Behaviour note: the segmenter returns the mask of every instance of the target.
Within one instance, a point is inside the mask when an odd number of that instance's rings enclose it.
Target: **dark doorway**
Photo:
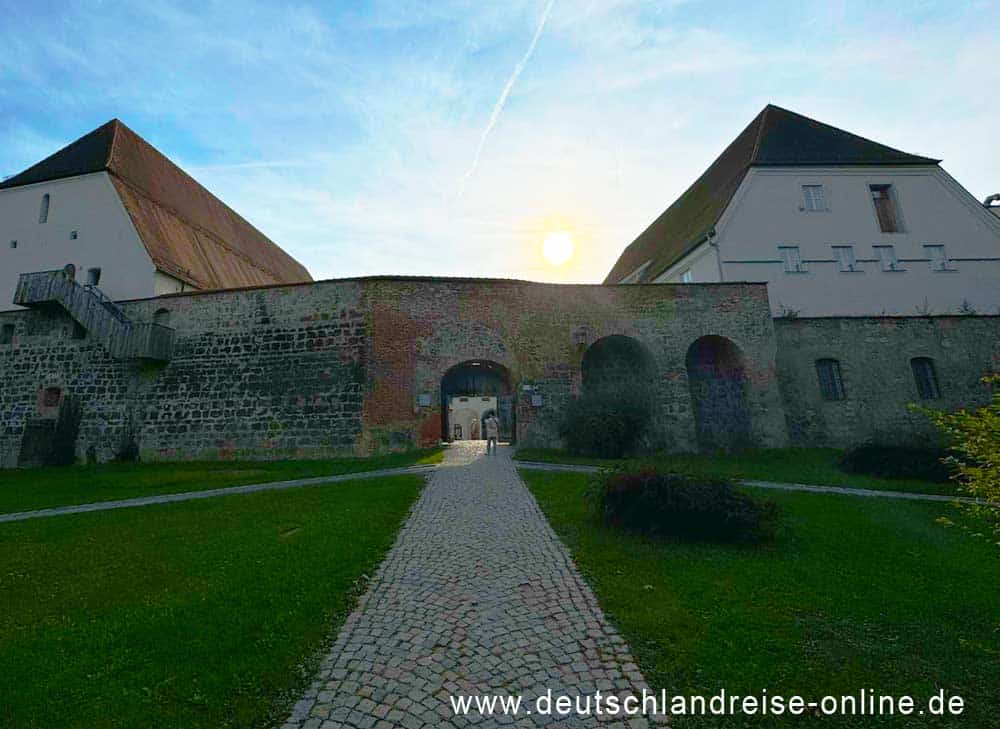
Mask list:
[[[454,366],[448,370],[442,378],[441,389],[442,439],[449,443],[456,438],[456,426],[463,429],[459,438],[466,439],[470,436],[464,429],[470,427],[468,423],[450,423],[449,413],[452,398],[495,398],[495,408],[497,417],[500,422],[500,440],[514,443],[516,431],[516,418],[515,395],[509,372],[503,365],[487,360],[470,360]],[[494,408],[490,407],[482,412],[480,421]],[[482,431],[480,422],[480,435]]]
[[[699,447],[703,450],[733,450],[750,446],[750,418],[747,406],[747,384],[743,356],[738,346],[730,340],[720,336],[710,335],[698,339],[689,347],[686,358],[686,364]]]

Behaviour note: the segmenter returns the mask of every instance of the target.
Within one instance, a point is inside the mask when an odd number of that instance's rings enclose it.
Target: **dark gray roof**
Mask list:
[[[616,283],[649,261],[653,262],[643,271],[642,280],[651,280],[698,245],[715,226],[749,169],[757,166],[936,165],[940,160],[910,154],[872,141],[773,105],[767,105],[697,180],[662,214],[626,248],[605,280],[605,284]]]

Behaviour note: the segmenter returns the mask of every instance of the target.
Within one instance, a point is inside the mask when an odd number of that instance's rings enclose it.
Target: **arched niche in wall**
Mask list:
[[[686,357],[686,366],[699,447],[704,451],[737,449],[749,446],[751,439],[750,430],[751,421],[747,402],[748,386],[744,355],[738,346],[728,338],[709,334],[698,339],[689,346]]]

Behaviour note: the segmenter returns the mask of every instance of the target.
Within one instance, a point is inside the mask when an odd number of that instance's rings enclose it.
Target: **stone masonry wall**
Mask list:
[[[845,447],[866,442],[917,444],[937,440],[936,431],[925,417],[908,409],[906,404],[915,402],[936,409],[954,409],[987,403],[990,390],[980,380],[985,373],[1000,371],[1000,316],[946,316],[942,317],[914,317],[806,318],[774,320],[778,346],[778,378],[785,406],[790,440],[795,445]],[[847,399],[837,401],[825,401],[820,394],[815,361],[822,358],[838,359]],[[933,400],[920,400],[910,362],[914,357],[929,357],[934,361],[941,397]]]
[[[730,337],[742,350],[751,384],[749,402],[753,444],[774,446],[786,443],[782,408],[774,377],[775,342],[765,288],[759,285],[613,286],[537,284],[514,281],[377,279],[366,283],[371,321],[370,354],[370,389],[365,402],[367,450],[386,445],[433,443],[440,435],[440,381],[450,367],[471,360],[489,360],[507,368],[517,399],[517,433],[522,445],[559,446],[558,425],[566,400],[581,392],[581,363],[587,348],[605,336],[622,335],[634,338],[650,352],[658,384],[652,443],[663,450],[684,451],[697,449],[685,359],[689,344],[707,333]],[[532,406],[532,395],[541,396],[542,405]],[[420,394],[429,405],[419,405]]]
[[[537,284],[502,280],[371,278],[255,289],[173,295],[121,304],[132,321],[151,321],[158,310],[165,309],[176,332],[175,354],[167,364],[113,361],[91,339],[72,339],[73,323],[60,309],[1,312],[0,324],[14,324],[13,341],[0,347],[0,465],[15,466],[27,422],[53,414],[41,406],[41,392],[55,386],[84,405],[77,456],[92,451],[100,461],[112,458],[125,432],[136,432],[143,459],[277,458],[359,454],[435,443],[440,435],[440,385],[443,374],[456,363],[486,359],[506,367],[515,397],[518,439],[532,445],[558,445],[558,422],[563,404],[580,391],[582,354],[598,339],[615,333],[635,338],[651,353],[659,384],[654,445],[678,452],[697,448],[684,357],[691,343],[707,333],[728,337],[741,349],[747,370],[753,444],[775,447],[786,443],[784,415],[775,377],[775,337],[764,286],[739,284],[617,287]]]

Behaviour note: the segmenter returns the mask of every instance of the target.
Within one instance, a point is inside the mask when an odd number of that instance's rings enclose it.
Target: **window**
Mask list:
[[[100,281],[101,273],[101,268],[97,267],[87,268],[87,285],[92,286],[98,286]]]
[[[39,215],[39,224],[43,224],[47,222],[50,204],[50,195],[47,193],[42,196]]]
[[[923,357],[911,358],[911,366],[919,397],[922,399],[936,399],[940,397],[940,391],[933,361],[931,358]]]
[[[838,265],[839,271],[844,272],[854,272],[859,270],[856,264],[855,254],[852,246],[832,246],[833,252]]]
[[[43,407],[56,407],[60,404],[61,394],[60,388],[56,387],[48,387],[43,390],[41,403]]]
[[[781,255],[785,272],[794,273],[798,273],[805,272],[805,268],[801,260],[800,251],[798,246],[779,246],[779,252]]]
[[[826,400],[833,401],[846,400],[846,394],[841,375],[839,361],[834,359],[820,359],[815,362],[821,395]]]
[[[925,251],[930,262],[930,267],[932,271],[948,271],[955,270],[947,256],[945,246],[938,244],[928,245],[924,245]]]
[[[869,185],[881,233],[894,233],[903,232],[899,219],[893,186],[888,184]]]
[[[893,246],[889,245],[872,246],[879,259],[881,266],[881,270],[885,272],[893,272],[904,270],[899,266]]]
[[[18,245],[18,241],[16,240],[11,240],[8,246],[12,249],[16,249]]]
[[[77,240],[78,238],[78,231],[74,230],[72,230],[69,235],[70,240]]]
[[[680,281],[683,283],[690,283],[693,281],[693,277],[692,273],[690,269],[683,271],[680,277]]]
[[[804,204],[802,209],[806,211],[825,211],[828,209],[826,203],[824,189],[822,185],[802,185],[803,198]]]
[[[0,344],[8,344],[12,343],[15,328],[15,324],[4,324],[0,330]]]

